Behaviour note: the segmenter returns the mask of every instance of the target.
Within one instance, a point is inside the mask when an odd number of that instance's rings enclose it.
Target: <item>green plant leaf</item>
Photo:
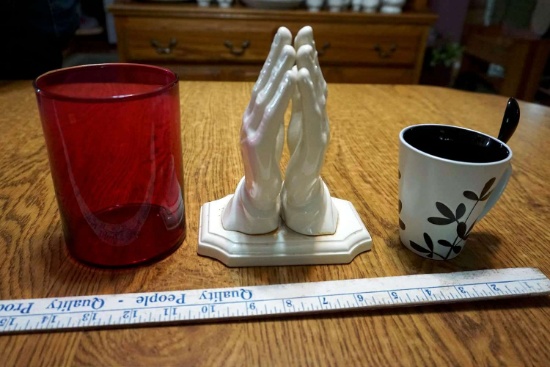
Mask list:
[[[455,218],[453,211],[444,204],[440,202],[436,202],[436,206],[440,213],[447,218],[452,219],[454,222]]]
[[[463,194],[466,198],[471,199],[469,200],[479,201],[479,197],[474,192],[470,191],[464,191]]]

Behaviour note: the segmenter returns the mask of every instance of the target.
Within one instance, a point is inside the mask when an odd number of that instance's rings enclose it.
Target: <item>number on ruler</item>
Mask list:
[[[41,322],[42,324],[47,323],[52,323],[56,322],[56,315],[53,315],[49,316],[43,316]],[[83,321],[85,321],[84,319]]]
[[[209,306],[207,305],[205,305],[201,307],[201,312],[203,313],[214,312],[215,310],[214,305],[209,305],[211,307],[207,307]]]
[[[491,289],[492,291],[499,292],[501,291],[500,288],[498,288],[496,284],[488,284],[488,285]]]
[[[171,307],[167,308],[164,308],[164,316],[168,317],[169,316],[175,316],[177,311],[175,307]]]
[[[149,321],[170,322],[189,311],[189,320],[221,317],[244,316],[253,316],[264,314],[327,311],[333,309],[378,307],[387,305],[389,307],[410,303],[417,305],[456,300],[500,298],[509,295],[550,294],[550,281],[538,272],[528,276],[520,272],[512,281],[509,277],[502,280],[502,274],[489,272],[490,277],[484,277],[474,282],[471,277],[459,278],[441,285],[436,282],[412,283],[410,288],[397,281],[377,290],[370,290],[370,280],[365,280],[360,286],[344,283],[344,290],[339,290],[337,294],[330,293],[330,287],[325,293],[295,297],[292,289],[276,298],[255,301],[252,297],[252,291],[245,290],[250,293],[236,301],[222,303],[222,308],[210,303],[186,305],[185,313],[180,306],[167,304],[163,306],[150,305],[151,310],[129,306],[122,308],[104,309],[98,306],[86,311],[73,311],[68,314],[63,313],[66,309],[57,308],[58,312],[38,310],[38,302],[33,309],[34,314],[30,314],[32,303],[24,309],[15,310],[15,304],[0,302],[0,334],[24,330],[40,330],[61,329],[76,327],[94,328],[109,325],[127,325],[141,322],[149,314]],[[55,299],[43,299],[41,303],[45,309],[52,302],[77,302]],[[6,311],[19,311],[22,315],[2,314]],[[144,293],[142,297],[156,297],[156,293],[152,295]],[[355,305],[349,304],[352,297],[355,301]],[[179,305],[183,305],[183,292],[181,302],[175,302]],[[364,293],[356,293],[359,289]],[[247,312],[242,313],[244,307]]]
[[[89,322],[96,321],[97,317],[97,314],[94,312],[90,313],[86,313],[82,315],[82,321],[85,322]]]
[[[8,326],[12,326],[14,324],[15,318],[13,317],[9,318],[5,317],[7,318],[1,318],[0,321],[0,327]]]
[[[137,317],[137,310],[125,310],[123,313],[123,319],[129,319]]]

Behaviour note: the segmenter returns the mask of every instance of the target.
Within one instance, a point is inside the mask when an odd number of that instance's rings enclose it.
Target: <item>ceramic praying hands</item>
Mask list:
[[[281,27],[275,35],[269,54],[251,93],[251,99],[243,115],[240,136],[240,146],[245,175],[238,184],[234,194],[205,204],[201,207],[198,251],[200,255],[216,258],[228,266],[259,266],[348,263],[360,253],[371,249],[372,239],[351,202],[331,197],[329,190],[320,175],[330,137],[329,123],[326,111],[327,85],[320,69],[311,26],[300,29],[293,42],[290,30]],[[284,116],[291,100],[292,108],[287,137],[290,159],[283,179],[280,166],[285,137]]]
[[[330,135],[326,110],[327,87],[319,65],[311,27],[305,27],[298,32],[292,48],[292,36],[288,29],[281,27],[276,34],[268,57],[253,89],[251,99],[243,117],[240,142],[245,174],[238,185],[222,216],[222,224],[225,229],[250,234],[261,234],[276,230],[280,226],[280,216],[287,226],[296,232],[307,235],[322,235],[335,233],[338,220],[338,212],[332,200],[328,188],[320,176]],[[288,142],[290,158],[283,183],[279,168],[284,138],[284,113],[292,97],[292,113],[288,133]]]
[[[295,50],[290,44],[292,40],[291,32],[284,28],[280,28],[275,36],[270,52],[252,92],[251,100],[244,114],[240,136],[241,153],[244,166],[245,175],[238,184],[233,197],[228,204],[222,216],[222,224],[225,229],[251,234],[258,234],[270,232],[278,228],[280,215],[280,194],[282,182],[282,177],[279,167],[282,152],[284,137],[284,114],[293,91],[296,77],[295,72],[291,70],[295,62]]]
[[[281,214],[287,226],[296,232],[308,235],[322,235],[335,233],[338,220],[338,212],[333,202],[328,188],[320,176],[330,138],[329,120],[326,112],[327,90],[327,85],[323,77],[319,64],[311,27],[306,27],[298,32],[295,41],[295,47],[297,51],[297,89],[293,97],[293,108],[287,136],[289,149],[291,156],[287,169],[281,194],[282,210]]]

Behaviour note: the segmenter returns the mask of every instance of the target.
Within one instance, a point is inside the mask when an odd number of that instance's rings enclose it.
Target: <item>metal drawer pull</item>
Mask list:
[[[224,41],[224,46],[229,49],[229,50],[232,55],[239,56],[243,55],[246,50],[250,45],[250,41],[246,40],[242,42],[240,47],[235,47],[231,41],[227,40]]]
[[[322,49],[318,50],[318,55],[319,57],[323,56],[326,52],[331,46],[330,42],[325,42],[321,48]]]
[[[375,44],[374,46],[374,50],[378,52],[379,57],[383,59],[391,57],[393,54],[397,49],[397,45],[395,44],[390,45],[389,49],[386,50],[382,48],[383,47],[378,44]]]
[[[174,48],[177,44],[177,40],[175,38],[171,38],[168,45],[166,47],[160,44],[160,42],[154,39],[150,42],[152,47],[154,48],[157,53],[161,55],[166,54],[171,54]]]

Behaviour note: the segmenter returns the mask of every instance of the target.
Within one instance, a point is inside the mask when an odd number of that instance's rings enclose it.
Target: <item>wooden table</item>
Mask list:
[[[361,278],[511,267],[536,267],[550,276],[549,198],[550,164],[550,109],[521,101],[522,121],[510,144],[514,152],[514,173],[506,192],[492,212],[477,225],[463,253],[453,261],[443,262],[423,259],[403,247],[398,239],[397,186],[398,133],[405,125],[433,122],[466,126],[496,135],[507,98],[431,87],[378,85],[329,85],[328,113],[331,120],[332,136],[323,175],[334,196],[352,201],[373,237],[373,251],[359,255],[350,265],[240,268],[228,268],[216,261],[196,255],[200,205],[232,193],[242,173],[238,140],[241,116],[250,96],[251,83],[181,82],[181,96],[187,237],[181,248],[168,258],[151,266],[121,270],[94,269],[80,264],[67,257],[35,100],[30,81],[0,84],[0,299],[29,298],[175,290]],[[550,358],[550,297],[498,301],[263,320],[160,327],[0,336],[0,365],[46,365],[207,366],[226,365],[245,366],[334,365],[347,366],[420,366],[547,365]]]

